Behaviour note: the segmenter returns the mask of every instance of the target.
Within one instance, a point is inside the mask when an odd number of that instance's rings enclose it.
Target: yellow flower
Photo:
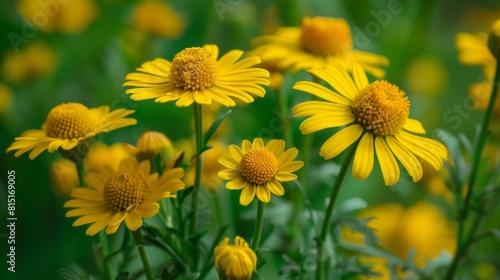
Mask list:
[[[152,217],[158,213],[159,209],[158,201],[164,198],[176,197],[172,193],[184,188],[184,183],[180,180],[184,174],[183,169],[179,168],[171,169],[164,172],[161,177],[156,173],[150,174],[150,164],[147,160],[140,163],[133,157],[121,160],[118,172],[105,168],[87,175],[85,180],[91,188],[74,188],[71,195],[74,199],[68,201],[64,204],[64,208],[76,208],[66,212],[66,217],[80,217],[73,223],[74,227],[92,223],[86,231],[87,235],[93,236],[106,227],[106,234],[114,234],[120,225],[124,221],[128,229],[134,231],[142,227],[142,219]]]
[[[398,204],[388,203],[369,208],[360,213],[358,217],[363,219],[368,218],[374,218],[368,222],[367,227],[371,228],[379,239],[381,247],[393,253],[401,258],[406,259],[410,250],[415,249],[415,264],[420,268],[424,268],[427,261],[436,258],[443,250],[452,255],[455,253],[456,241],[456,232],[449,221],[439,208],[430,203],[425,201],[421,201],[406,209]],[[342,237],[350,242],[359,243],[363,243],[362,236],[358,233],[354,233],[348,229],[342,229]],[[384,275],[389,275],[382,270],[383,266],[377,266],[380,272]],[[366,278],[369,279],[379,279],[381,278]],[[391,279],[383,277],[382,279]]]
[[[154,0],[146,0],[144,1],[140,1],[135,8],[132,17],[132,22],[134,26],[143,31],[156,35],[160,35],[169,38],[176,38],[181,32],[183,28],[183,24],[180,18],[174,10],[165,2]]]
[[[221,280],[251,280],[253,272],[256,268],[257,261],[257,257],[255,253],[244,239],[239,236],[236,236],[235,241],[235,245],[228,245],[229,241],[229,237],[224,238],[214,251],[215,257],[215,267]]]
[[[117,109],[111,113],[108,105],[90,109],[83,105],[78,103],[64,103],[53,108],[49,113],[41,130],[30,130],[23,132],[19,138],[18,136],[6,151],[18,150],[14,155],[17,157],[26,152],[32,150],[28,157],[32,160],[45,150],[51,153],[61,148],[63,152],[74,148],[85,140],[90,138],[100,133],[106,132],[127,126],[136,124],[136,120],[132,118],[123,118],[135,111],[131,110]]]
[[[380,67],[389,63],[386,57],[356,50],[353,49],[353,41],[350,28],[347,22],[343,19],[320,17],[304,17],[301,28],[295,27],[279,28],[275,35],[258,37],[252,42],[261,46],[256,49],[261,55],[262,61],[277,60],[280,68],[296,70],[307,69],[315,67],[320,67],[326,64],[330,64],[337,65],[344,68],[349,69],[353,63],[357,63],[367,72],[379,78],[383,77],[385,73]]]
[[[458,59],[461,63],[465,65],[476,66],[483,66],[484,75],[487,80],[493,79],[493,77],[496,65],[496,61],[487,46],[488,34],[482,32],[478,32],[474,34],[466,33],[458,33],[456,37],[456,47],[458,51]]]
[[[152,160],[157,154],[161,155],[162,159],[168,160],[172,157],[174,153],[174,149],[170,140],[166,135],[160,132],[154,131],[147,131],[142,134],[137,142],[136,146],[128,145],[125,146],[128,151],[136,155],[138,161],[147,160]]]
[[[417,93],[419,94],[433,96],[442,94],[449,84],[449,75],[447,70],[442,61],[436,57],[427,55],[424,55],[413,60],[409,66],[407,71],[408,91]]]
[[[52,74],[55,68],[57,59],[55,52],[50,47],[43,43],[38,42],[29,45],[18,52],[10,51],[5,54],[5,58],[2,64],[2,73],[5,80],[17,84],[23,84],[35,80],[39,77]]]
[[[409,118],[409,100],[400,89],[384,80],[379,80],[369,84],[366,75],[361,67],[357,65],[353,66],[352,78],[346,70],[326,64],[325,68],[317,68],[309,70],[311,74],[325,81],[338,92],[316,83],[300,81],[295,84],[294,89],[305,91],[327,101],[307,101],[297,105],[292,109],[295,117],[311,116],[300,124],[300,129],[304,135],[328,128],[346,126],[327,140],[321,147],[320,154],[326,159],[330,159],[338,155],[351,145],[359,140],[354,157],[352,173],[354,177],[362,180],[368,177],[373,167],[374,155],[376,154],[381,168],[384,181],[386,185],[394,185],[399,181],[400,171],[395,156],[410,174],[415,182],[422,178],[422,166],[416,156],[428,162],[438,171],[442,166],[442,159],[447,159],[447,151],[444,145],[434,140],[414,135],[408,132],[422,134],[426,132],[419,121]]]
[[[109,146],[102,142],[98,142],[93,145],[91,150],[84,160],[87,173],[96,172],[104,168],[106,168],[117,171],[121,160],[132,155],[127,151],[122,143],[116,143],[110,146]],[[51,166],[51,180],[55,192],[62,196],[67,197],[69,196],[73,188],[79,187],[79,180],[76,166],[74,162],[64,158],[62,158],[53,162]]]
[[[98,7],[93,0],[63,1],[46,2],[53,5],[45,5],[43,1],[21,0],[17,2],[17,8],[18,12],[39,29],[45,32],[60,32],[74,34],[82,31],[97,17],[98,11]]]
[[[156,102],[167,102],[176,100],[176,106],[180,107],[189,106],[194,102],[200,104],[210,104],[214,101],[228,107],[235,106],[234,98],[239,99],[246,103],[254,102],[254,96],[263,97],[266,89],[259,85],[269,85],[269,72],[263,69],[251,67],[261,62],[258,57],[249,57],[237,62],[239,58],[243,55],[243,51],[237,50],[232,50],[217,60],[220,51],[216,45],[206,45],[202,48],[197,47],[185,49],[176,55],[172,62],[160,58],[144,63],[140,68],[136,69],[139,73],[127,74],[124,86],[133,86],[138,88],[125,90],[127,94],[132,94],[131,99],[136,100],[155,99]]]
[[[241,148],[236,145],[229,145],[230,156],[220,157],[219,162],[223,165],[228,168],[219,172],[218,176],[222,179],[231,181],[226,184],[226,188],[230,190],[242,190],[239,201],[241,205],[246,206],[255,198],[265,203],[269,202],[271,198],[271,193],[280,196],[284,195],[284,189],[280,182],[285,182],[294,180],[298,177],[293,172],[298,170],[303,166],[303,162],[299,161],[293,161],[299,152],[295,147],[284,151],[286,143],[282,140],[271,140],[265,146],[262,138],[255,138],[252,144],[249,140],[243,140]]]

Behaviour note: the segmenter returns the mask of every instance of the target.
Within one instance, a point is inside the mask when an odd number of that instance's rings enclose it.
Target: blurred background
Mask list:
[[[0,195],[0,225],[6,221],[6,183],[8,170],[16,170],[16,275],[7,271],[6,258],[8,228],[0,226],[0,274],[3,279],[59,279],[58,269],[80,267],[91,273],[96,273],[91,247],[92,238],[85,236],[85,227],[73,228],[62,207],[66,199],[50,178],[51,164],[61,155],[45,153],[30,161],[26,154],[16,158],[4,151],[24,130],[40,128],[51,108],[65,102],[80,102],[91,108],[108,104],[112,109],[121,108],[134,109],[139,124],[99,136],[99,140],[110,145],[115,142],[135,143],[144,130],[156,130],[165,133],[178,147],[192,135],[191,109],[175,107],[173,103],[155,104],[152,100],[135,103],[130,100],[122,86],[125,76],[146,61],[159,57],[169,60],[184,48],[213,43],[219,46],[221,54],[233,49],[252,50],[250,42],[255,37],[272,33],[281,26],[300,26],[302,16],[343,17],[351,24],[355,48],[387,56],[389,60],[386,79],[406,92],[412,104],[410,117],[421,120],[430,138],[439,138],[438,129],[444,129],[455,135],[462,133],[471,139],[483,113],[474,111],[467,93],[471,84],[483,80],[481,68],[461,65],[456,58],[455,37],[458,32],[488,32],[493,21],[500,18],[500,5],[494,0],[470,1],[401,0],[377,1],[363,0],[313,1],[213,0],[208,1],[114,0],[9,0],[0,2]],[[424,248],[434,236],[450,230],[444,241],[437,237],[438,246],[454,251],[453,199],[443,179],[447,171],[436,172],[429,168],[420,182],[415,184],[404,171],[398,184],[392,188],[385,187],[377,165],[369,178],[363,181],[347,177],[340,195],[340,202],[357,196],[369,205],[359,217],[380,217],[380,227],[393,230],[380,231],[381,242],[389,242],[386,247],[402,257],[407,256],[410,247]],[[277,138],[281,134],[269,122],[278,116],[272,88],[266,96],[247,106],[235,107],[227,119],[221,140],[227,144],[240,144],[242,140],[256,137]],[[318,156],[314,156],[307,173],[319,181],[304,188],[314,208],[322,209],[331,185],[332,170],[336,168],[336,160],[327,162]],[[493,239],[479,244],[476,255],[488,260],[474,263],[475,279],[498,279],[499,262],[493,260],[500,247]],[[298,78],[310,79],[305,73],[288,74],[284,78],[283,86],[290,105],[305,99],[305,94],[290,89]],[[270,264],[264,267],[262,273],[266,279],[276,279],[279,269],[287,263],[278,253],[269,253]],[[279,223],[280,213],[292,214],[291,206],[278,201],[267,210],[267,224]],[[252,216],[256,209],[237,206],[237,194],[225,194],[235,209],[235,220],[239,223]],[[315,135],[315,144],[312,155],[318,154],[320,145],[333,132],[324,131]],[[399,5],[399,13],[380,18],[380,11],[387,11],[389,5]],[[295,139],[300,139],[299,120],[292,122]],[[443,221],[450,225],[441,230],[434,225]],[[498,209],[490,214],[499,217]],[[215,115],[226,112],[222,107]],[[434,258],[439,252],[428,252]],[[279,232],[272,237],[280,238]]]

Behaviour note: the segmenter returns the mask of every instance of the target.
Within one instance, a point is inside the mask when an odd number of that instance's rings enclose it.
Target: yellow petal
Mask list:
[[[293,89],[303,91],[311,94],[328,101],[349,106],[351,105],[351,101],[339,94],[327,88],[322,85],[316,83],[305,81],[301,81],[296,83],[293,87]]]
[[[418,159],[407,149],[395,138],[392,136],[387,136],[386,139],[388,145],[396,157],[402,164],[411,176],[414,182],[418,181],[422,178],[423,174],[423,170],[421,165]]]
[[[261,201],[265,203],[267,203],[270,201],[271,195],[269,189],[266,188],[265,185],[258,185],[256,188],[256,197]]]
[[[239,165],[240,163],[235,159],[231,157],[228,157],[224,156],[219,158],[218,162],[224,166],[231,169],[239,169]]]
[[[218,172],[217,174],[219,177],[220,178],[224,180],[233,180],[241,176],[241,172],[239,170],[231,169],[225,169],[223,170]]]
[[[425,134],[426,132],[421,123],[417,120],[408,118],[403,128],[408,131],[413,132],[419,134]]]
[[[384,180],[386,186],[390,186],[395,184],[398,182],[400,175],[400,171],[397,163],[391,151],[387,145],[384,139],[380,137],[375,137],[375,147],[378,160],[382,173]]]
[[[352,125],[345,128],[335,134],[326,141],[322,146],[320,150],[320,155],[326,159],[330,159],[338,155],[342,152],[353,143],[362,135],[363,129],[361,125],[355,124],[357,125]]]
[[[373,167],[374,158],[373,135],[370,133],[365,133],[358,144],[354,158],[352,172],[353,177],[363,180],[367,178],[371,172]]]
[[[264,148],[264,143],[262,138],[255,138],[252,144],[252,148],[255,149],[260,148]]]
[[[359,64],[355,63],[354,62],[352,69],[353,73],[352,73],[354,81],[359,92],[365,89],[369,84],[368,79],[365,73],[365,72]]]
[[[134,231],[138,229],[142,226],[142,218],[139,213],[135,210],[132,210],[128,212],[128,214],[125,219],[125,223],[128,229],[129,229],[132,231]]]
[[[294,173],[284,172],[278,172],[275,176],[276,180],[277,180],[281,182],[285,182],[292,181],[296,179],[297,179],[297,175],[293,174]]]
[[[284,150],[285,146],[285,141],[281,140],[275,140],[273,139],[266,144],[265,148],[271,152],[276,158],[277,159],[281,156]]]
[[[243,189],[240,196],[240,200],[239,201],[242,206],[246,206],[254,199],[256,192],[256,188],[254,184],[250,183],[243,188]]]
[[[275,180],[270,180],[266,185],[270,192],[278,196],[280,196],[284,195],[284,191],[285,192],[283,187],[279,182]]]
[[[279,166],[278,172],[292,172],[296,171],[304,166],[304,163],[301,161],[293,161],[291,162],[287,162]]]
[[[236,145],[229,145],[229,150],[231,154],[238,162],[242,159],[244,155],[242,149]]]
[[[237,190],[242,189],[248,184],[249,184],[244,178],[240,177],[238,177],[238,178],[234,180],[229,182],[226,184],[226,188],[229,190]]]
[[[294,148],[290,148],[281,155],[278,159],[278,166],[280,166],[288,162],[289,162],[293,161],[298,154],[298,149]]]

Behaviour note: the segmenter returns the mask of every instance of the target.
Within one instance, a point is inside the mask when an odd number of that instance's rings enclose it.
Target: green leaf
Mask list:
[[[332,224],[336,226],[337,232],[341,225],[345,225],[349,227],[353,232],[358,232],[364,235],[364,241],[368,244],[374,244],[378,245],[380,243],[377,236],[373,230],[367,227],[367,225],[373,218],[362,219],[352,218],[341,218],[334,220]]]
[[[203,143],[203,144],[205,147],[215,132],[222,122],[232,111],[233,110],[228,110],[228,111],[219,117],[210,127],[204,136]],[[200,150],[199,153],[202,153]]]
[[[361,198],[359,197],[354,197],[342,203],[336,213],[336,216],[341,217],[351,212],[362,209],[366,208],[369,204]]]
[[[500,230],[498,229],[492,229],[491,232],[495,237],[496,239],[500,241]]]

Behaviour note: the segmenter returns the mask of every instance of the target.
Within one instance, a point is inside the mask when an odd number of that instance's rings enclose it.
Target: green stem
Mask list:
[[[288,106],[286,94],[284,91],[283,86],[275,90],[275,95],[276,105],[278,108],[280,115],[281,113],[280,120],[282,120],[282,126],[283,128],[281,132],[282,132],[281,139],[283,139],[289,146],[293,146],[293,140],[292,138],[290,126],[291,126],[291,121],[289,117],[288,110]]]
[[[351,146],[346,155],[343,161],[331,191],[329,202],[325,215],[321,231],[321,235],[317,241],[317,261],[316,280],[323,280],[323,270],[325,257],[323,256],[324,250],[324,243],[326,242],[332,223],[333,213],[335,208],[335,204],[344,179],[357,146],[357,142]]]
[[[111,266],[108,257],[109,253],[109,249],[107,239],[107,237],[104,231],[100,231],[98,234],[98,238],[99,240],[102,257],[104,265],[105,280],[106,279],[112,279],[111,274]],[[89,188],[89,186],[85,183],[84,178],[86,175],[86,169],[84,161],[84,159],[79,160],[81,161],[75,162],[80,185],[85,188]]]
[[[494,111],[500,83],[500,61],[497,61],[496,68],[490,100],[482,124],[478,141],[475,147],[474,152],[471,173],[464,203],[459,216],[459,226],[457,242],[457,252],[449,269],[447,279],[453,279],[461,261],[466,255],[469,247],[472,243],[474,236],[477,231],[482,219],[483,215],[479,214],[475,220],[474,225],[471,229],[471,234],[466,238],[464,238],[465,232],[465,228],[468,216],[471,209],[470,204],[473,196],[481,158],[487,139],[490,133],[489,124]]]
[[[144,245],[144,240],[141,233],[140,234],[140,229],[135,231],[131,231],[137,246],[143,265],[144,271],[148,280],[152,280],[154,279],[154,275],[152,271],[148,255]]]
[[[264,202],[263,202],[259,200],[258,203],[258,208],[256,221],[254,231],[253,237],[251,245],[252,250],[256,251],[258,249],[260,242],[262,231],[264,216],[264,206],[265,206]]]
[[[199,193],[201,186],[202,173],[203,163],[203,155],[201,151],[203,143],[202,116],[202,105],[195,102],[193,106],[194,112],[195,140],[196,144],[196,156],[195,177],[194,188],[192,193],[191,208],[192,214],[191,218],[189,234],[193,241],[194,249],[193,254],[194,260],[193,264],[194,264],[193,268],[196,270],[198,259],[197,245],[198,241],[197,234],[198,212],[199,211],[198,207]]]

